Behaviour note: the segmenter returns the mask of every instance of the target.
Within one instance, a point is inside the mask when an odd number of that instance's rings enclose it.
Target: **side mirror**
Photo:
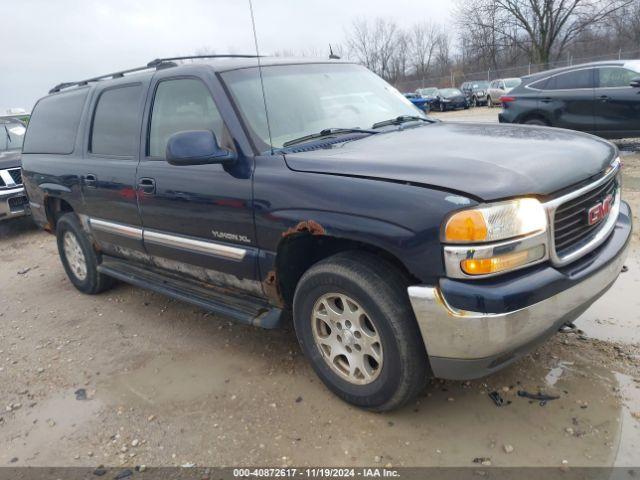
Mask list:
[[[630,86],[636,88],[640,88],[640,77],[636,77],[632,79],[630,83]]]
[[[170,137],[167,143],[166,152],[166,159],[169,164],[178,166],[181,165],[197,165],[223,163],[235,161],[237,157],[235,153],[220,147],[214,133],[208,130],[195,130],[189,131],[177,132]]]

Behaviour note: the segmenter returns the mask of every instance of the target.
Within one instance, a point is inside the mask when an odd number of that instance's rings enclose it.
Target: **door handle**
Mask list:
[[[90,174],[86,174],[84,179],[84,183],[87,188],[96,188],[97,182],[97,178],[95,174],[94,174],[88,173]]]
[[[548,97],[544,97],[539,100],[543,103],[548,103],[552,102],[552,98]]]
[[[154,179],[150,178],[140,178],[138,181],[138,189],[147,195],[151,195],[155,193],[156,186],[155,181]]]
[[[599,100],[602,102],[608,102],[610,99],[610,97],[606,95],[603,95],[599,97]]]

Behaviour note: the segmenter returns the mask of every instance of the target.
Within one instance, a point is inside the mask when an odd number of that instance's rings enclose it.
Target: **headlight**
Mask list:
[[[497,241],[544,231],[547,229],[547,217],[543,206],[537,199],[531,198],[520,199],[479,206],[475,208],[461,211],[452,215],[445,224],[443,239],[445,243],[477,243]]]

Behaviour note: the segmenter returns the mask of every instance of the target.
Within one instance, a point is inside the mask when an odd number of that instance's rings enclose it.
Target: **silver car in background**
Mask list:
[[[487,93],[487,106],[492,107],[500,104],[500,97],[507,94],[507,93],[521,84],[521,78],[504,78],[502,79],[494,79],[489,85]]]

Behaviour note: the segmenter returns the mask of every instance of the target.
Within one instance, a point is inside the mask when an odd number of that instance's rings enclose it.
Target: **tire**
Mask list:
[[[490,96],[487,96],[487,107],[489,108],[493,108],[494,105],[493,104],[492,100]]]
[[[441,104],[440,102],[439,107],[440,112],[444,112],[446,111],[446,107],[442,102]]]
[[[87,294],[97,294],[110,288],[114,283],[114,279],[98,272],[97,266],[101,261],[101,255],[95,251],[91,242],[74,213],[68,213],[60,217],[56,225],[56,233],[58,250],[61,261],[68,277],[72,284],[80,291]]]
[[[478,102],[476,97],[474,95],[471,100],[471,107],[475,108],[476,107],[478,106]]]
[[[294,326],[301,347],[316,373],[328,388],[345,401],[359,407],[374,411],[386,411],[398,408],[417,396],[424,387],[428,374],[428,361],[423,341],[406,292],[407,280],[393,265],[372,255],[360,252],[344,252],[325,259],[312,266],[301,278],[296,289],[293,306]],[[332,342],[336,345],[337,354],[330,360],[334,348],[326,345]],[[368,350],[374,355],[365,355]]]
[[[528,125],[547,126],[551,126],[550,125],[546,120],[538,118],[532,118],[527,120],[521,123]]]

